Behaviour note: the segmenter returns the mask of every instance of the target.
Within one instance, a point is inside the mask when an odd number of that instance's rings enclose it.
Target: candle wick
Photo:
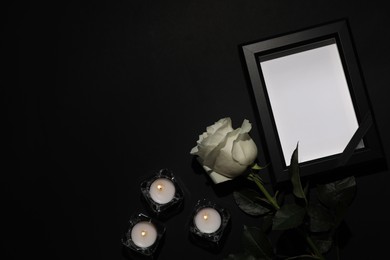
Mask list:
[[[157,184],[157,189],[161,191],[163,189],[163,185],[159,184],[158,186]]]
[[[204,220],[207,220],[208,219],[208,215],[206,214],[203,216]]]
[[[141,236],[145,237],[147,233],[144,229],[141,233]]]

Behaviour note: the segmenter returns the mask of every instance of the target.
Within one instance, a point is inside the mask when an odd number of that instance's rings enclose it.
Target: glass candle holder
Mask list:
[[[143,197],[154,215],[155,214],[159,216],[169,216],[177,212],[180,208],[184,199],[184,194],[172,172],[167,169],[161,169],[157,174],[141,182],[140,186]]]
[[[132,216],[129,221],[129,225],[127,231],[122,239],[122,243],[127,250],[127,253],[132,256],[136,255],[140,257],[151,258],[155,254],[158,247],[164,235],[166,230],[165,225],[156,220],[151,218],[143,213],[139,213],[139,214]]]
[[[225,233],[227,233],[227,228],[230,222],[230,214],[227,210],[208,200],[204,199],[198,201],[195,206],[195,208],[190,217],[189,226],[190,233],[192,241],[196,242],[199,245],[211,249],[217,249],[221,246]]]

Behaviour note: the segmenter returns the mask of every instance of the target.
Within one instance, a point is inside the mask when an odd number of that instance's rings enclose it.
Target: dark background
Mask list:
[[[219,259],[241,250],[240,237],[243,224],[257,225],[259,220],[245,215],[235,206],[231,193],[218,191],[198,168],[189,152],[205,127],[223,117],[231,116],[235,128],[246,118],[253,123],[252,136],[259,148],[259,161],[265,162],[259,131],[260,127],[238,51],[239,44],[342,18],[349,19],[367,88],[388,162],[390,152],[389,95],[390,17],[384,1],[290,0],[228,0],[154,1],[138,1],[76,2],[68,1],[14,1],[7,5],[3,23],[2,74],[1,100],[4,105],[2,120],[2,173],[1,188],[4,192],[2,237],[5,241],[7,259],[124,259],[120,241],[131,214],[146,210],[140,199],[139,180],[162,168],[172,169],[185,187],[185,202],[183,212],[165,221],[167,228],[166,238],[158,259]],[[358,194],[345,219],[352,237],[341,251],[342,259],[382,259],[388,252],[389,213],[388,208],[390,174],[386,171],[357,178]],[[216,255],[195,246],[187,238],[186,222],[196,200],[203,197],[211,198],[232,212],[232,228],[222,251]]]

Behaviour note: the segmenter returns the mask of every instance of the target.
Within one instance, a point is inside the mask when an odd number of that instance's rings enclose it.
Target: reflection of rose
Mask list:
[[[199,136],[199,140],[197,142],[197,146],[192,149],[190,153],[198,156],[198,160],[214,182],[215,184],[230,180],[240,175],[253,163],[257,156],[257,146],[248,134],[251,129],[251,125],[248,120],[244,120],[241,127],[236,129],[231,128],[231,118],[223,118],[211,126],[207,127],[206,132]]]

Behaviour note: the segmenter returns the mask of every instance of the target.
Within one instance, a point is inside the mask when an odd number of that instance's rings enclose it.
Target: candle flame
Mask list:
[[[206,214],[203,216],[204,220],[207,220],[208,219],[208,215]]]
[[[144,229],[141,233],[141,236],[144,237],[145,237],[147,233]]]
[[[159,184],[158,183],[157,188],[160,192],[163,188],[163,185]]]

